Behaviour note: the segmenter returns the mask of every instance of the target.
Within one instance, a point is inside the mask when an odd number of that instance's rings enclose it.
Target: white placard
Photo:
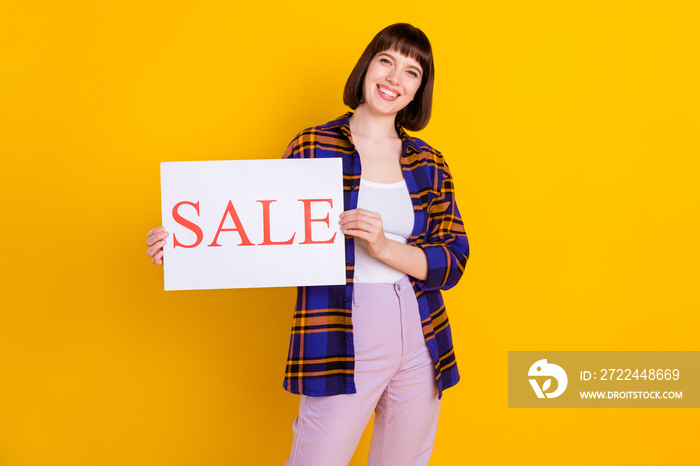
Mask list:
[[[169,236],[164,251],[165,290],[205,289],[345,284],[345,265],[344,236],[339,227],[339,215],[343,210],[342,162],[339,158],[303,159],[185,162],[165,162],[161,164],[162,219]]]

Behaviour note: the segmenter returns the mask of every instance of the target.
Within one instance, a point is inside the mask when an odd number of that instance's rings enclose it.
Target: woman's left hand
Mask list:
[[[340,214],[340,227],[344,234],[360,238],[366,241],[370,254],[375,257],[381,260],[383,254],[387,248],[387,239],[384,233],[382,220],[380,214],[359,208],[357,209],[345,211]]]

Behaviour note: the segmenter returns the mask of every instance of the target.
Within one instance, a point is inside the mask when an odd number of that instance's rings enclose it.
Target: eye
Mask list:
[[[417,72],[410,70],[407,72],[412,75],[412,76],[417,78],[418,77],[419,77]]]
[[[391,64],[390,60],[386,58],[380,58],[380,62],[382,63]]]

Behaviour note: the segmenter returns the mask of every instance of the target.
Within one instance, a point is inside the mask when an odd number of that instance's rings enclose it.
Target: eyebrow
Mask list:
[[[384,52],[380,52],[376,55],[379,56],[384,55],[392,59],[394,59],[396,58],[392,55],[388,53],[383,51]],[[420,67],[413,65],[409,65],[409,68],[412,68],[419,72],[421,75],[422,73],[422,71]]]

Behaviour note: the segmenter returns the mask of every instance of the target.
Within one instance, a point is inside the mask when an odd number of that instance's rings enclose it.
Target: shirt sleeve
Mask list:
[[[428,263],[428,270],[427,279],[416,282],[423,291],[444,290],[454,287],[461,278],[469,256],[469,245],[463,222],[456,203],[453,180],[448,167],[443,161],[442,168],[439,173],[441,179],[439,183],[440,189],[439,195],[428,207],[429,222],[426,241],[416,245],[423,249],[426,254]]]
[[[285,159],[312,158],[313,147],[310,139],[310,128],[297,134],[287,147],[282,158]]]

